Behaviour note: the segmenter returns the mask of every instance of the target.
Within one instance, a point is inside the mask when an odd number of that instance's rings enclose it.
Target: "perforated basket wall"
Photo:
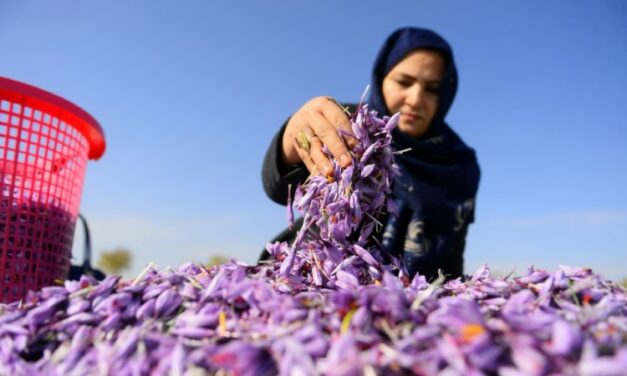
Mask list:
[[[87,161],[90,154],[90,141],[83,131],[86,121],[76,114],[72,104],[51,94],[23,84],[8,80],[13,86],[3,88],[0,80],[0,301],[7,302],[23,298],[28,291],[56,284],[66,279],[69,271],[74,229],[78,213]]]

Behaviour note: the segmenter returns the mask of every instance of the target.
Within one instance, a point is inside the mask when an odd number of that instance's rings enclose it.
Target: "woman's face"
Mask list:
[[[392,68],[383,80],[382,91],[385,102],[390,114],[401,112],[398,127],[402,132],[415,137],[421,137],[426,133],[433,119],[438,107],[440,87],[444,71],[444,59],[436,52],[425,50],[414,50]]]

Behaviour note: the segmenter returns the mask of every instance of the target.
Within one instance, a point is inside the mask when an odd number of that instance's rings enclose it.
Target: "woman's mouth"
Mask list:
[[[415,121],[421,118],[419,115],[412,113],[401,112],[401,118],[404,118],[404,120],[411,122]]]

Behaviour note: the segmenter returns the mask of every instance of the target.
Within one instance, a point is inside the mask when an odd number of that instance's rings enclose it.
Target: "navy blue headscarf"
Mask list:
[[[479,182],[480,173],[474,150],[467,146],[455,132],[445,123],[444,119],[453,101],[457,90],[458,78],[451,48],[445,40],[435,32],[425,29],[407,27],[397,30],[388,37],[377,56],[373,71],[369,105],[381,115],[389,115],[382,92],[382,81],[391,69],[413,50],[426,49],[438,52],[444,59],[446,66],[440,87],[438,108],[428,130],[424,136],[417,138],[405,134],[396,128],[393,134],[396,150],[412,149],[395,158],[403,174],[394,181],[393,193],[399,208],[399,217],[389,217],[383,237],[383,245],[389,251],[402,257],[405,267],[411,276],[417,272],[430,277],[436,276],[438,268],[455,277],[462,274],[464,240],[468,224],[474,222],[474,204]]]

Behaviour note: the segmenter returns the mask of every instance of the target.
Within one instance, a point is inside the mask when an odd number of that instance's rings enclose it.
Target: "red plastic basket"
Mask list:
[[[104,133],[96,120],[81,108],[60,97],[32,86],[6,78],[0,77],[0,302],[9,302],[23,298],[28,291],[51,285],[67,278],[69,269],[74,230],[79,208],[87,159],[98,159],[105,151]]]

